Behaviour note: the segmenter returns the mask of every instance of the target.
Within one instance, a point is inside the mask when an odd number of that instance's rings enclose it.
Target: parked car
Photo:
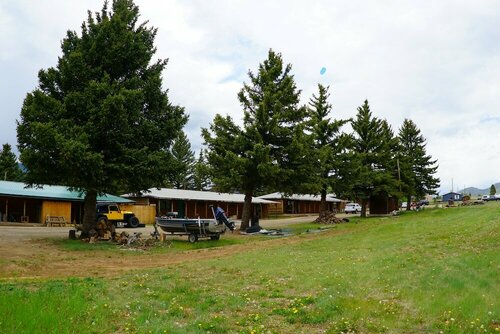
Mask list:
[[[345,210],[344,210],[346,214],[351,213],[360,213],[361,211],[361,206],[357,203],[350,203],[346,204]]]
[[[483,201],[500,201],[500,195],[483,195],[482,198]]]

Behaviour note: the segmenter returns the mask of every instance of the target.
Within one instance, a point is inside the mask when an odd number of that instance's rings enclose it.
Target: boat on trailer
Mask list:
[[[215,209],[211,207],[214,219],[186,218],[177,218],[176,213],[169,213],[165,216],[157,217],[155,221],[156,226],[160,227],[164,233],[172,235],[188,235],[188,241],[192,243],[196,242],[199,238],[209,238],[212,240],[219,240],[221,234],[224,234],[227,229],[233,231],[235,227],[234,222],[227,219],[223,210],[220,208]]]

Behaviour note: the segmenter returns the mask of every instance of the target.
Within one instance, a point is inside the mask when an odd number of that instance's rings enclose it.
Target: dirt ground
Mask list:
[[[101,276],[114,276],[127,271],[145,268],[154,268],[172,265],[178,263],[226,256],[255,248],[254,243],[239,244],[222,247],[217,247],[183,252],[181,257],[179,253],[147,254],[135,254],[131,256],[125,253],[111,256],[108,252],[96,252],[90,256],[79,256],[78,252],[65,250],[50,242],[46,239],[68,238],[68,232],[72,227],[48,227],[0,226],[0,280],[9,280],[51,278]],[[279,228],[295,224],[312,221],[315,216],[307,216],[273,220],[261,220],[260,225],[267,229]],[[304,241],[303,237],[292,236],[285,238],[271,239],[260,243],[258,247],[272,248],[280,245]],[[148,237],[153,230],[153,226],[137,229],[119,229],[130,233],[141,232],[143,237]],[[235,233],[223,235],[223,238],[249,238]],[[318,235],[307,235],[306,238],[314,238]]]

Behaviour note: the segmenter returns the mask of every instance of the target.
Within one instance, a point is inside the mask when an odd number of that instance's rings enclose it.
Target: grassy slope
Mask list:
[[[33,333],[114,332],[193,333],[200,332],[223,333],[314,333],[318,332],[337,333],[357,332],[366,333],[470,333],[499,332],[499,269],[500,205],[495,202],[482,207],[470,207],[409,213],[396,218],[376,218],[360,220],[358,224],[345,224],[334,230],[347,233],[324,232],[312,240],[304,238],[296,243],[269,248],[260,240],[255,241],[255,251],[226,258],[185,264],[169,268],[130,274],[114,279],[74,279],[59,281],[6,284],[0,285],[0,332]]]

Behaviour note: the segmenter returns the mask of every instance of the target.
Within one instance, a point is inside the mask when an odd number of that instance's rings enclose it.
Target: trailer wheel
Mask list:
[[[211,238],[209,239],[214,240],[219,240],[220,239],[220,235],[214,235],[209,237]]]
[[[194,243],[197,242],[198,238],[199,237],[195,234],[191,234],[188,236],[188,240],[190,243]]]

